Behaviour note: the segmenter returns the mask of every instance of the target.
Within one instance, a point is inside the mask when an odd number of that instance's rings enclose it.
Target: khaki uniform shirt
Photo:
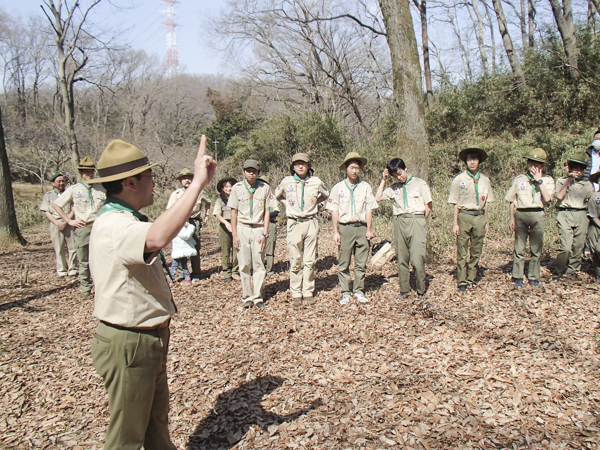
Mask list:
[[[589,200],[588,205],[588,216],[592,218],[600,218],[600,192],[595,192]]]
[[[258,179],[255,183],[256,190],[253,195],[253,202],[252,215],[250,215],[250,194],[245,185],[243,180],[233,185],[227,206],[238,211],[237,220],[238,223],[248,225],[264,225],[264,220],[265,208],[277,207],[277,203],[271,191],[269,185]]]
[[[568,187],[568,189],[563,200],[557,200],[555,207],[560,209],[561,208],[588,209],[588,200],[594,193],[593,185],[588,181],[580,180],[582,181],[576,181]],[[558,193],[566,183],[567,177],[560,177],[556,183],[556,192]]]
[[[407,183],[402,183],[396,182],[384,190],[381,201],[386,200],[393,199],[393,215],[408,214],[425,214],[426,209],[426,205],[432,201],[430,189],[426,182],[419,178],[414,177]],[[404,203],[403,186],[406,185],[407,200],[408,200],[406,208]]]
[[[95,300],[94,317],[112,324],[125,327],[152,327],[163,323],[175,313],[175,307],[169,287],[158,255],[148,261],[143,260],[147,233],[152,224],[140,221],[129,212],[123,211],[111,211],[102,214],[95,222],[90,236],[90,268],[95,286]]]
[[[350,190],[344,180],[335,185],[332,189],[325,209],[332,211],[339,211],[339,224],[353,223],[357,222],[366,223],[366,214],[368,210],[378,209],[378,205],[372,192],[371,186],[366,182],[360,181],[354,190],[355,208],[352,207]]]
[[[506,200],[512,203],[514,202],[517,209],[545,208],[544,206],[541,193],[537,185],[535,200],[533,197],[533,193],[534,185],[529,179],[526,174],[521,174],[515,178],[508,192],[505,197]],[[543,176],[542,178],[543,184],[546,188],[550,196],[553,197],[555,193],[555,183],[552,177],[548,176]]]
[[[231,219],[231,209],[220,197],[215,201],[215,206],[213,210],[213,215],[221,215],[225,220],[230,221]]]
[[[321,196],[326,199],[329,195],[329,192],[324,184],[318,177],[312,176],[307,179],[304,185],[304,206],[302,210],[302,183],[291,176],[286,176],[275,190],[275,197],[279,199],[282,195],[285,199],[286,211],[286,217],[295,219],[302,218],[307,218],[315,216],[318,211],[318,197]]]
[[[52,205],[54,204],[60,195],[54,188],[44,194],[39,209],[43,212],[48,212],[55,218],[61,222],[63,221],[62,219],[55,210]],[[71,203],[69,203],[63,207],[64,212],[68,215],[71,211]]]
[[[65,206],[72,203],[75,216],[75,219],[80,220],[88,224],[94,222],[99,211],[103,206],[106,199],[105,189],[99,184],[93,184],[88,188],[80,182],[79,182],[67,188],[58,198],[55,202],[66,213]]]
[[[208,205],[212,204],[210,200],[202,190],[194,206],[190,215],[190,219],[202,219],[201,214],[202,203],[206,203]],[[186,190],[182,187],[173,192],[170,197],[167,205],[166,209],[168,209],[182,196],[185,191]]]
[[[456,205],[459,209],[468,210],[484,210],[487,202],[493,202],[494,198],[489,178],[481,173],[478,184],[479,200],[479,204],[477,204],[475,184],[471,176],[465,171],[457,176],[453,181],[450,192],[448,203]]]

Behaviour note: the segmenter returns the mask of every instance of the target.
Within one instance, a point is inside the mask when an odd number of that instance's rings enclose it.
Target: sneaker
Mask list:
[[[294,307],[296,307],[300,306],[302,301],[302,297],[294,297],[292,302]]]
[[[339,303],[343,306],[348,304],[350,301],[350,295],[348,294],[343,294],[341,299]]]
[[[404,299],[405,298],[409,296],[410,295],[410,291],[402,293],[401,293],[395,298],[398,300]]]
[[[369,302],[368,298],[362,293],[358,292],[353,294],[355,295],[354,296],[357,301],[361,303],[367,303]]]
[[[194,278],[193,276],[191,280],[194,281],[200,281],[200,277],[195,276]]]
[[[533,287],[539,287],[540,285],[539,281],[537,280],[529,280],[529,285]]]
[[[465,292],[467,289],[468,285],[466,284],[462,284],[458,286],[458,291],[461,292]]]
[[[264,302],[261,300],[259,300],[259,301],[255,303],[255,306],[260,309],[263,309],[265,306]]]
[[[249,308],[253,306],[254,304],[255,303],[251,300],[246,300],[245,302],[244,300],[243,307],[245,308]]]
[[[524,286],[522,277],[521,279],[516,278],[514,282],[514,287],[518,288],[522,288]]]
[[[192,279],[190,277],[186,277],[185,280],[185,284],[189,286],[193,285],[192,284]]]
[[[315,304],[315,300],[313,296],[304,296],[304,298],[303,300],[309,305],[311,305]]]

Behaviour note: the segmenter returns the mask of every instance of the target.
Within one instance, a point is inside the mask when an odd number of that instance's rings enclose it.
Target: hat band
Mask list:
[[[98,169],[99,176],[102,178],[131,171],[138,168],[149,164],[147,156],[137,160],[136,160],[101,169]]]

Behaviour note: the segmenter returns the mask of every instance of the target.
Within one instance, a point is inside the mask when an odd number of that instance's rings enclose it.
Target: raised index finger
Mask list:
[[[201,136],[198,152],[198,157],[202,157],[206,155],[207,153],[207,139],[205,135],[203,133]]]

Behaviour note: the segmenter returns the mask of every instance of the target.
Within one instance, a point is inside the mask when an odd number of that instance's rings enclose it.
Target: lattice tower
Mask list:
[[[160,11],[161,15],[164,15],[167,19],[161,23],[167,27],[166,43],[167,45],[167,67],[166,76],[169,78],[180,73],[179,68],[176,34],[175,29],[180,25],[175,22],[175,16],[179,14],[174,10],[174,5],[180,3],[178,0],[161,0],[161,2],[167,4],[167,9]]]

